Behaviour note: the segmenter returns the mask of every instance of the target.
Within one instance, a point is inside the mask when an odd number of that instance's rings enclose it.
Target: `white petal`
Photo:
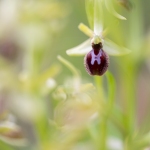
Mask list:
[[[90,39],[87,40],[81,44],[77,46],[66,51],[67,54],[71,56],[75,56],[84,55],[88,53],[92,48],[91,49]]]
[[[103,15],[102,4],[102,0],[95,0],[94,3],[94,33],[97,35],[101,35],[103,30]]]
[[[105,39],[103,47],[104,47],[104,51],[105,51],[110,55],[118,56],[128,54],[132,51],[122,46],[120,46],[108,39]]]

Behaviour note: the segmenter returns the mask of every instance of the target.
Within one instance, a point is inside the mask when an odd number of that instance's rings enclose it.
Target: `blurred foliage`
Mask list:
[[[130,0],[87,0],[83,1],[75,0],[1,0],[0,3],[0,100],[0,150],[148,150],[150,142],[149,99],[150,63],[149,59],[150,55],[150,37],[149,26],[150,20],[148,16],[150,1]],[[109,54],[116,50],[119,57],[110,57],[110,63],[109,70],[103,77],[93,77],[86,74],[83,63],[83,54],[92,48],[90,47],[79,57],[71,57],[66,55],[66,50],[83,42],[87,38],[77,28],[81,22],[87,25],[92,32],[99,31],[100,27],[99,25],[103,24],[103,30],[107,32],[105,40],[104,47]],[[124,47],[132,52],[122,57]],[[76,47],[74,52],[81,53],[79,47]],[[104,13],[100,17],[97,12]],[[94,21],[94,17],[100,18]],[[95,1],[98,5],[94,6]],[[82,32],[84,29],[79,28]]]

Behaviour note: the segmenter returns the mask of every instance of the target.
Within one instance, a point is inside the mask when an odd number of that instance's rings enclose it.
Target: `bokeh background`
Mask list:
[[[0,0],[0,150],[108,150],[148,150],[150,142],[150,116],[150,105],[149,101],[150,97],[150,35],[150,19],[149,15],[150,1],[146,0],[142,1],[138,0],[134,1],[122,0],[115,2],[115,8],[128,19],[124,21],[116,19],[110,12],[105,14],[105,27],[109,27],[109,32],[107,36],[113,41],[130,49],[131,53],[124,56],[110,56],[110,64],[108,69],[111,74],[112,78],[108,76],[98,77],[89,76],[85,70],[83,62],[84,56],[67,56],[66,50],[78,45],[87,39],[87,36],[82,33],[78,28],[79,23],[83,23],[89,26],[85,6],[85,0]],[[107,102],[109,98],[109,88],[114,94],[115,100],[113,108],[108,116],[106,115],[109,108]],[[59,60],[58,55],[65,60]]]

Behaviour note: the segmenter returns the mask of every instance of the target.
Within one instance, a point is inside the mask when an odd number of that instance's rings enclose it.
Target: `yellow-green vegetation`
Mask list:
[[[149,111],[150,105],[149,101],[150,95],[150,77],[150,39],[149,26],[150,20],[148,17],[150,2],[147,0],[143,1],[139,0],[1,0],[0,3],[0,150],[148,150],[150,147],[150,128]],[[96,44],[101,42],[103,46],[103,50],[109,55],[110,61],[107,72],[102,76],[89,76],[86,72],[84,66],[84,56],[92,49],[91,44],[93,40]]]

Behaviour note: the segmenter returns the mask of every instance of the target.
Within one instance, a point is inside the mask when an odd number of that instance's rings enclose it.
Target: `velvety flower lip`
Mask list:
[[[98,49],[94,49],[90,51],[90,52],[85,55],[84,60],[84,65],[86,70],[89,75],[96,75],[101,76],[107,71],[109,64],[109,57],[105,51],[104,52],[102,48]]]

